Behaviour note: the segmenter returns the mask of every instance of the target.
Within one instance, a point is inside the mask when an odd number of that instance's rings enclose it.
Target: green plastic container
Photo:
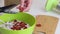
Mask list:
[[[2,28],[0,28],[0,34],[32,34],[36,23],[36,21],[35,19],[32,15],[25,13],[20,12],[22,13],[12,14],[4,14],[0,16],[0,20],[3,20],[4,22],[11,21],[15,19],[26,22],[27,23],[31,26],[30,27],[24,30],[10,30]],[[1,21],[0,24],[3,24]]]
[[[49,11],[53,10],[54,7],[55,9],[58,4],[60,2],[57,0],[47,0],[46,7],[45,7],[47,11]]]

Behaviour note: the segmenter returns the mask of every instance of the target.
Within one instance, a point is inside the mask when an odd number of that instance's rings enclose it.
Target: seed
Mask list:
[[[40,27],[41,27],[41,24],[38,24],[35,26]]]
[[[14,22],[17,22],[17,20],[14,20]]]
[[[27,29],[26,25],[24,28],[25,29]]]

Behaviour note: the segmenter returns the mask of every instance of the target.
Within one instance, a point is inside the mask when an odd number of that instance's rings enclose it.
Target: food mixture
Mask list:
[[[11,30],[23,30],[29,28],[29,24],[27,24],[24,22],[17,20],[13,20],[15,21],[5,23],[0,25],[0,27]]]

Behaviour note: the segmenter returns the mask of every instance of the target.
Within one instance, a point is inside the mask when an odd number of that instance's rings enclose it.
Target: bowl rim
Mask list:
[[[30,14],[23,12],[19,12],[22,13],[27,14],[33,17],[35,21],[33,25],[30,27],[26,29],[22,30],[11,30],[3,28],[2,27],[3,30],[14,31],[22,31],[27,30],[32,27],[34,26],[35,28],[36,22],[36,18]],[[2,15],[6,15],[8,13],[5,13]],[[16,14],[18,14],[17,12]]]

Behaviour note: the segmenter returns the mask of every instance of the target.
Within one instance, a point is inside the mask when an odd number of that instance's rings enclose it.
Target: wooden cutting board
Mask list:
[[[36,15],[37,24],[41,24],[41,27],[37,27],[37,25],[34,31],[34,34],[55,34],[55,32],[58,22],[59,19],[55,17],[42,15],[38,15],[37,17]]]

